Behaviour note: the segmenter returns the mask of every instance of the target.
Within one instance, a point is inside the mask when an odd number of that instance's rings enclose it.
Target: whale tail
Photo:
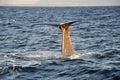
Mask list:
[[[73,21],[61,24],[46,24],[48,23],[42,24],[34,24],[37,25],[48,25],[58,27],[61,29],[62,35],[62,55],[65,56],[70,56],[76,52],[74,50],[72,44],[69,33],[69,26],[77,22],[81,22],[77,20],[78,21]]]
[[[79,22],[77,21],[74,21],[70,22],[64,23],[60,25],[59,26],[60,30],[61,28],[62,34],[62,55],[65,56],[69,56],[75,53],[75,52],[72,45],[71,39],[69,33],[69,26],[73,24],[74,23]]]

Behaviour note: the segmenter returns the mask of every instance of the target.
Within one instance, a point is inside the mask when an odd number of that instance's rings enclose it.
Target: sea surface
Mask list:
[[[112,7],[56,7],[5,7],[1,6],[0,9],[0,80],[120,80],[120,6]],[[44,25],[35,25],[33,24],[54,23],[62,23],[71,21],[80,20],[80,22],[73,25],[69,28],[72,43],[76,54],[73,56],[63,57],[61,54],[61,30],[55,27]]]

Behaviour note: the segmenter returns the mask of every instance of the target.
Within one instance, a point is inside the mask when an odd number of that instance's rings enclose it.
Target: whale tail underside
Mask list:
[[[69,26],[73,24],[74,23],[79,22],[77,21],[71,21],[73,22],[69,22],[61,24],[59,27],[61,29],[62,33],[62,55],[65,56],[70,56],[75,53],[75,52],[72,45],[71,39],[69,33]]]
[[[61,29],[62,35],[62,52],[61,52],[63,56],[70,56],[75,53],[75,52],[72,45],[71,39],[69,33],[69,26],[77,22],[81,22],[78,20],[74,21],[68,22],[61,24],[50,24],[46,23],[42,24],[35,24],[32,26],[39,25],[47,25],[57,27]]]

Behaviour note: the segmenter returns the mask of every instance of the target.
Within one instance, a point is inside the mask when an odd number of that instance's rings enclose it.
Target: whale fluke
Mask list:
[[[61,28],[62,34],[62,55],[65,56],[70,56],[76,52],[74,50],[72,44],[69,33],[69,26],[73,24],[74,23],[79,22],[77,21],[71,21],[73,22],[62,23],[64,24],[59,25],[60,30]]]
[[[58,24],[53,24],[45,23],[41,24],[37,23],[30,26],[42,25],[45,25],[57,27],[60,25]]]
[[[47,25],[51,26],[58,27],[61,29],[62,35],[62,52],[61,52],[63,56],[70,56],[76,52],[74,50],[72,44],[69,33],[69,26],[77,22],[81,22],[78,20],[74,21],[73,21],[60,24],[46,24],[48,23],[40,24],[34,24],[37,25]]]

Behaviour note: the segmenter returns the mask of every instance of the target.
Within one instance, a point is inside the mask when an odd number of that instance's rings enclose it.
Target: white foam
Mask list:
[[[84,53],[74,54],[68,57],[70,59],[76,59],[87,58],[92,57],[90,56],[97,54],[101,54],[97,52],[86,52]]]
[[[74,59],[80,59],[81,55],[75,54],[72,55],[67,58]]]
[[[41,54],[31,54],[26,56],[26,57],[31,58],[46,58],[50,56],[50,54],[43,54],[39,53]]]
[[[43,53],[31,54],[27,55],[24,57],[31,58],[61,58],[63,56],[59,53],[55,53],[55,54],[49,52],[45,53],[47,52],[41,52]]]
[[[41,52],[43,53],[38,53],[32,54],[34,53],[30,54],[26,54],[22,55],[14,54],[7,56],[8,55],[3,56],[6,58],[11,57],[19,57],[24,58],[28,59],[26,58],[30,59],[34,58],[35,59],[42,58],[40,59],[48,58],[46,59],[50,58],[54,59],[55,58],[63,58],[76,59],[81,59],[88,58],[95,54],[99,54],[96,52],[88,52],[84,53],[74,54],[70,56],[68,56],[66,57],[61,55],[61,53],[55,53],[54,55],[52,51],[52,53],[50,52]]]

